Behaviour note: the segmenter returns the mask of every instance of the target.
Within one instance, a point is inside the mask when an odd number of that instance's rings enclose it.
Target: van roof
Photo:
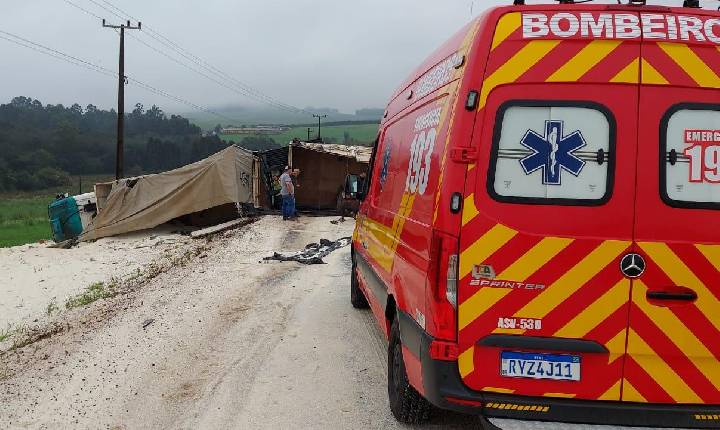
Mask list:
[[[512,12],[531,12],[535,11],[554,12],[599,12],[603,11],[612,12],[661,13],[667,15],[689,15],[715,17],[720,17],[720,10],[681,6],[681,1],[677,0],[678,6],[670,6],[635,4],[564,3],[560,4],[555,2],[545,4],[521,5],[511,4],[489,8],[465,26],[436,50],[422,63],[414,71],[398,88],[391,97],[390,105],[397,104],[398,100],[408,99],[413,85],[426,75],[436,66],[455,53],[473,27],[477,27],[478,31],[474,38],[483,37],[491,38],[497,23],[504,14]],[[509,4],[513,0],[507,0]]]

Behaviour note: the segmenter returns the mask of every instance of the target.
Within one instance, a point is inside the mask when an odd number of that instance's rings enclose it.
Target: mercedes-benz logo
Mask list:
[[[646,263],[644,259],[640,254],[632,253],[628,254],[622,258],[620,265],[622,273],[627,277],[633,279],[638,278],[643,275],[646,269]]]

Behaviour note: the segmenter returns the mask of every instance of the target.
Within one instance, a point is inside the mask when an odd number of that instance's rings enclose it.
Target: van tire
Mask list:
[[[395,317],[392,324],[389,343],[388,356],[388,392],[390,408],[395,418],[400,422],[408,424],[421,424],[425,423],[429,420],[432,409],[432,407],[428,401],[422,397],[416,389],[410,385],[405,368],[402,352],[402,346],[400,336],[398,319]]]
[[[353,307],[357,309],[367,309],[369,306],[367,299],[359,287],[359,282],[357,276],[357,266],[355,262],[355,258],[353,254],[352,259],[352,267],[350,287],[350,300]]]

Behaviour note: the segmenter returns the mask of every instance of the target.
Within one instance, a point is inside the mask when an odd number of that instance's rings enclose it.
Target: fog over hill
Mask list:
[[[213,129],[217,124],[224,126],[260,125],[265,124],[281,124],[294,125],[317,124],[317,119],[310,114],[328,115],[322,119],[323,123],[327,122],[352,121],[375,121],[379,122],[384,112],[383,108],[369,108],[359,109],[352,113],[345,113],[333,108],[323,108],[309,107],[303,108],[309,113],[295,113],[262,106],[227,105],[213,108],[211,110],[220,114],[228,119],[223,119],[210,113],[200,112],[186,112],[181,114],[205,130]]]

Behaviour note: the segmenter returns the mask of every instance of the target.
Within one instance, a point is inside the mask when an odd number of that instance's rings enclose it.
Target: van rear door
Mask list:
[[[523,40],[518,19],[509,14],[500,20],[484,78],[478,122],[473,144],[480,151],[477,163],[469,169],[462,222],[458,322],[460,351],[459,370],[465,385],[474,390],[522,395],[620,401],[631,283],[620,271],[620,259],[632,252],[637,140],[639,40],[547,39]]]
[[[720,404],[720,239],[720,92],[720,53],[715,44],[696,40],[683,44],[645,40],[642,49],[642,82],[640,98],[639,145],[636,218],[636,236],[639,266],[645,270],[633,283],[627,356],[622,400],[632,402],[706,404]]]

